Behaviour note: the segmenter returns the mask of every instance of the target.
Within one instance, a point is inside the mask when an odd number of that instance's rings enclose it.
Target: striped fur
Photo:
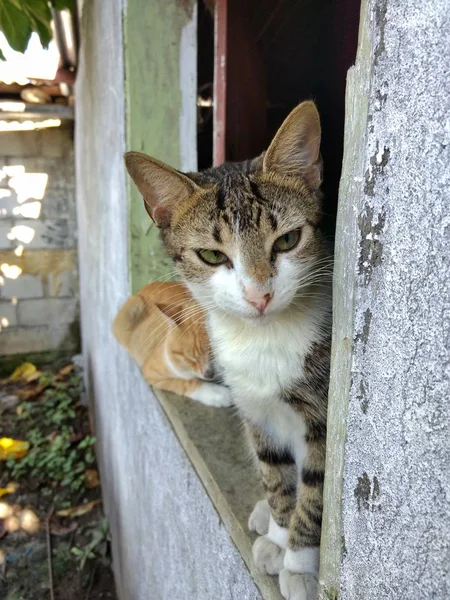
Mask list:
[[[331,322],[331,261],[321,232],[322,204],[321,191],[320,120],[313,102],[305,102],[297,107],[284,122],[267,151],[258,158],[241,163],[228,164],[200,173],[183,174],[139,153],[129,153],[126,158],[128,170],[143,195],[147,211],[160,229],[165,246],[197,301],[208,312],[208,329],[215,358],[244,422],[257,457],[271,512],[270,524],[261,523],[261,503],[250,520],[258,530],[268,532],[255,543],[254,556],[256,565],[270,573],[277,572],[284,566],[280,581],[284,590],[298,590],[296,572],[317,575],[323,492]],[[226,257],[218,267],[207,264],[197,254],[206,248]],[[250,289],[270,300],[261,313],[246,298],[246,290]],[[275,241],[289,232],[295,232],[296,245],[281,254]],[[287,538],[287,550],[279,546]]]

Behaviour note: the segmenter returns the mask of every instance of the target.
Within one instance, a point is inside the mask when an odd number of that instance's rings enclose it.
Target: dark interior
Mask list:
[[[360,0],[216,0],[227,4],[226,130],[225,155],[227,160],[242,160],[256,155],[266,148],[276,130],[292,108],[302,100],[314,98],[320,111],[323,131],[322,150],[324,162],[325,211],[332,228],[337,204],[337,195],[342,161],[346,74],[355,59],[359,24]],[[214,26],[210,0],[206,4],[199,2],[199,88],[213,79]],[[209,118],[199,131],[199,168],[205,168],[212,165],[212,109]],[[209,93],[205,88],[199,93]]]
[[[214,28],[213,9],[207,7],[203,0],[198,3],[198,40],[197,69],[198,91],[197,122],[197,137],[198,169],[201,170],[211,167],[213,163],[213,111],[212,106],[200,106],[202,100],[206,101],[205,104],[212,103],[213,95],[214,67]]]

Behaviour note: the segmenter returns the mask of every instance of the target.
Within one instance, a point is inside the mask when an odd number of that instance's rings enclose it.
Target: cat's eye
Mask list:
[[[296,247],[300,239],[301,235],[301,229],[296,229],[285,234],[281,236],[274,242],[273,247],[273,252],[279,253],[284,252],[290,251]]]
[[[216,266],[227,263],[229,260],[227,256],[223,253],[217,250],[204,249],[196,251],[199,257],[203,262],[209,265]]]

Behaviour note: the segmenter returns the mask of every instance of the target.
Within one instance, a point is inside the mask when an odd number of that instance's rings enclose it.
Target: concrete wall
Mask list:
[[[73,133],[71,124],[62,127],[36,131],[0,132],[0,284],[0,318],[2,322],[0,337],[0,355],[53,350],[76,350],[78,346],[78,293],[76,247],[76,220]]]
[[[105,504],[112,532],[113,561],[120,598],[124,600],[209,600],[213,598],[257,600],[260,596],[243,562],[156,400],[132,363],[111,336],[111,322],[118,308],[128,295],[130,288],[127,189],[122,157],[125,147],[124,74],[122,36],[122,4],[120,0],[111,0],[107,3],[97,0],[85,4],[82,19],[82,42],[77,89],[76,149],[81,305],[84,356],[86,360],[90,398],[95,410],[95,420]]]
[[[450,6],[447,0],[367,0],[362,3],[360,42],[357,61],[349,76],[345,153],[336,241],[334,339],[329,419],[329,438],[321,579],[323,600],[332,598],[373,600],[417,598],[443,600],[450,597],[450,446],[449,442],[450,400],[450,94],[448,33],[450,26]]]

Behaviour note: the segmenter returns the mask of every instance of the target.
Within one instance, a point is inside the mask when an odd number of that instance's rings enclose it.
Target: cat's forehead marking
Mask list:
[[[215,193],[214,217],[217,218],[229,228],[230,232],[239,235],[252,229],[260,230],[262,217],[269,222],[271,230],[275,231],[279,225],[275,212],[269,202],[262,194],[257,183],[246,174],[233,171],[223,175],[216,184]]]

